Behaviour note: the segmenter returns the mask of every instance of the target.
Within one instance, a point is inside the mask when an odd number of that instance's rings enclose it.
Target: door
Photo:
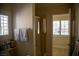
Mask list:
[[[35,35],[36,47],[35,45],[36,49],[36,55],[39,56],[41,55],[41,42],[40,29],[40,17],[39,16],[35,16]]]
[[[53,34],[52,38],[53,37],[52,41],[53,43],[52,44],[52,49],[53,47],[52,52],[52,54],[55,56],[68,56],[69,54],[70,45],[69,47],[70,41],[70,14],[68,13],[66,14],[57,14],[52,16],[52,23],[53,29],[52,33],[53,31],[52,35]]]

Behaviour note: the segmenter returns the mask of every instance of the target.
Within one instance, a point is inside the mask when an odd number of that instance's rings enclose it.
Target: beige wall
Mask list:
[[[33,16],[34,7],[33,9],[33,4],[15,4],[14,7],[14,18],[13,16],[14,20],[13,23],[14,21],[14,29],[25,28],[31,28],[33,31],[33,18],[34,14]],[[34,48],[33,43],[34,45],[33,41],[33,37],[30,37],[32,38],[28,41],[30,42],[16,42],[18,43],[17,47],[18,45],[18,55],[34,55]],[[33,34],[33,33],[32,32],[32,34]]]
[[[49,15],[49,14],[53,15],[54,14],[59,14],[57,13],[61,14],[59,13],[63,14],[61,13],[67,13],[69,9],[70,5],[71,4],[58,3],[49,3],[51,4],[47,3],[43,4],[45,3],[38,3],[40,4],[35,4],[35,8],[36,6],[35,11],[35,15],[38,16],[39,16],[44,17],[45,15]],[[43,15],[43,16],[42,16],[42,15]]]

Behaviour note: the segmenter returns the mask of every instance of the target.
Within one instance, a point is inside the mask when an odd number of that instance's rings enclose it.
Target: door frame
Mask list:
[[[75,9],[74,4],[71,4],[71,9],[70,7],[69,11],[71,18],[70,19],[71,25],[71,29],[70,32],[71,30],[70,35],[71,33],[70,41],[70,45],[69,43],[70,47],[69,56],[72,56],[75,46]]]
[[[75,14],[74,9],[72,4],[71,8],[69,8],[70,20],[70,38],[69,51],[69,56],[72,56],[74,50],[75,42],[75,27],[74,29],[75,23],[75,16],[74,12]],[[52,19],[51,16],[50,19]],[[58,14],[60,14],[59,12]],[[63,14],[62,12],[61,14]],[[53,37],[52,38],[53,40]],[[52,42],[52,44],[53,44],[53,43]],[[53,49],[53,48],[52,47],[52,49]],[[53,53],[52,54],[53,56]]]

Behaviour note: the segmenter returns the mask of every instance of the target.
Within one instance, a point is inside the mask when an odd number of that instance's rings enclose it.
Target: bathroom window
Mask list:
[[[66,21],[61,21],[61,35],[69,35],[69,21],[65,20]]]
[[[69,21],[67,20],[56,20],[58,21],[53,21],[53,35],[69,35]]]
[[[6,15],[0,15],[0,35],[8,35],[8,16]]]
[[[60,21],[53,21],[53,35],[60,35],[60,31],[59,33],[60,29]]]

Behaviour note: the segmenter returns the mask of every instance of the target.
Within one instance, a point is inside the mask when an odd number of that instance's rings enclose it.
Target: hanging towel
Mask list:
[[[27,34],[27,29],[23,28],[21,29],[19,29],[20,34],[19,32],[20,37],[20,41],[27,41],[28,40],[27,37],[28,37]]]
[[[17,42],[19,39],[19,29],[14,29],[14,38]]]
[[[18,41],[27,41],[27,29],[21,28],[19,29],[15,29],[14,32],[15,40]]]

